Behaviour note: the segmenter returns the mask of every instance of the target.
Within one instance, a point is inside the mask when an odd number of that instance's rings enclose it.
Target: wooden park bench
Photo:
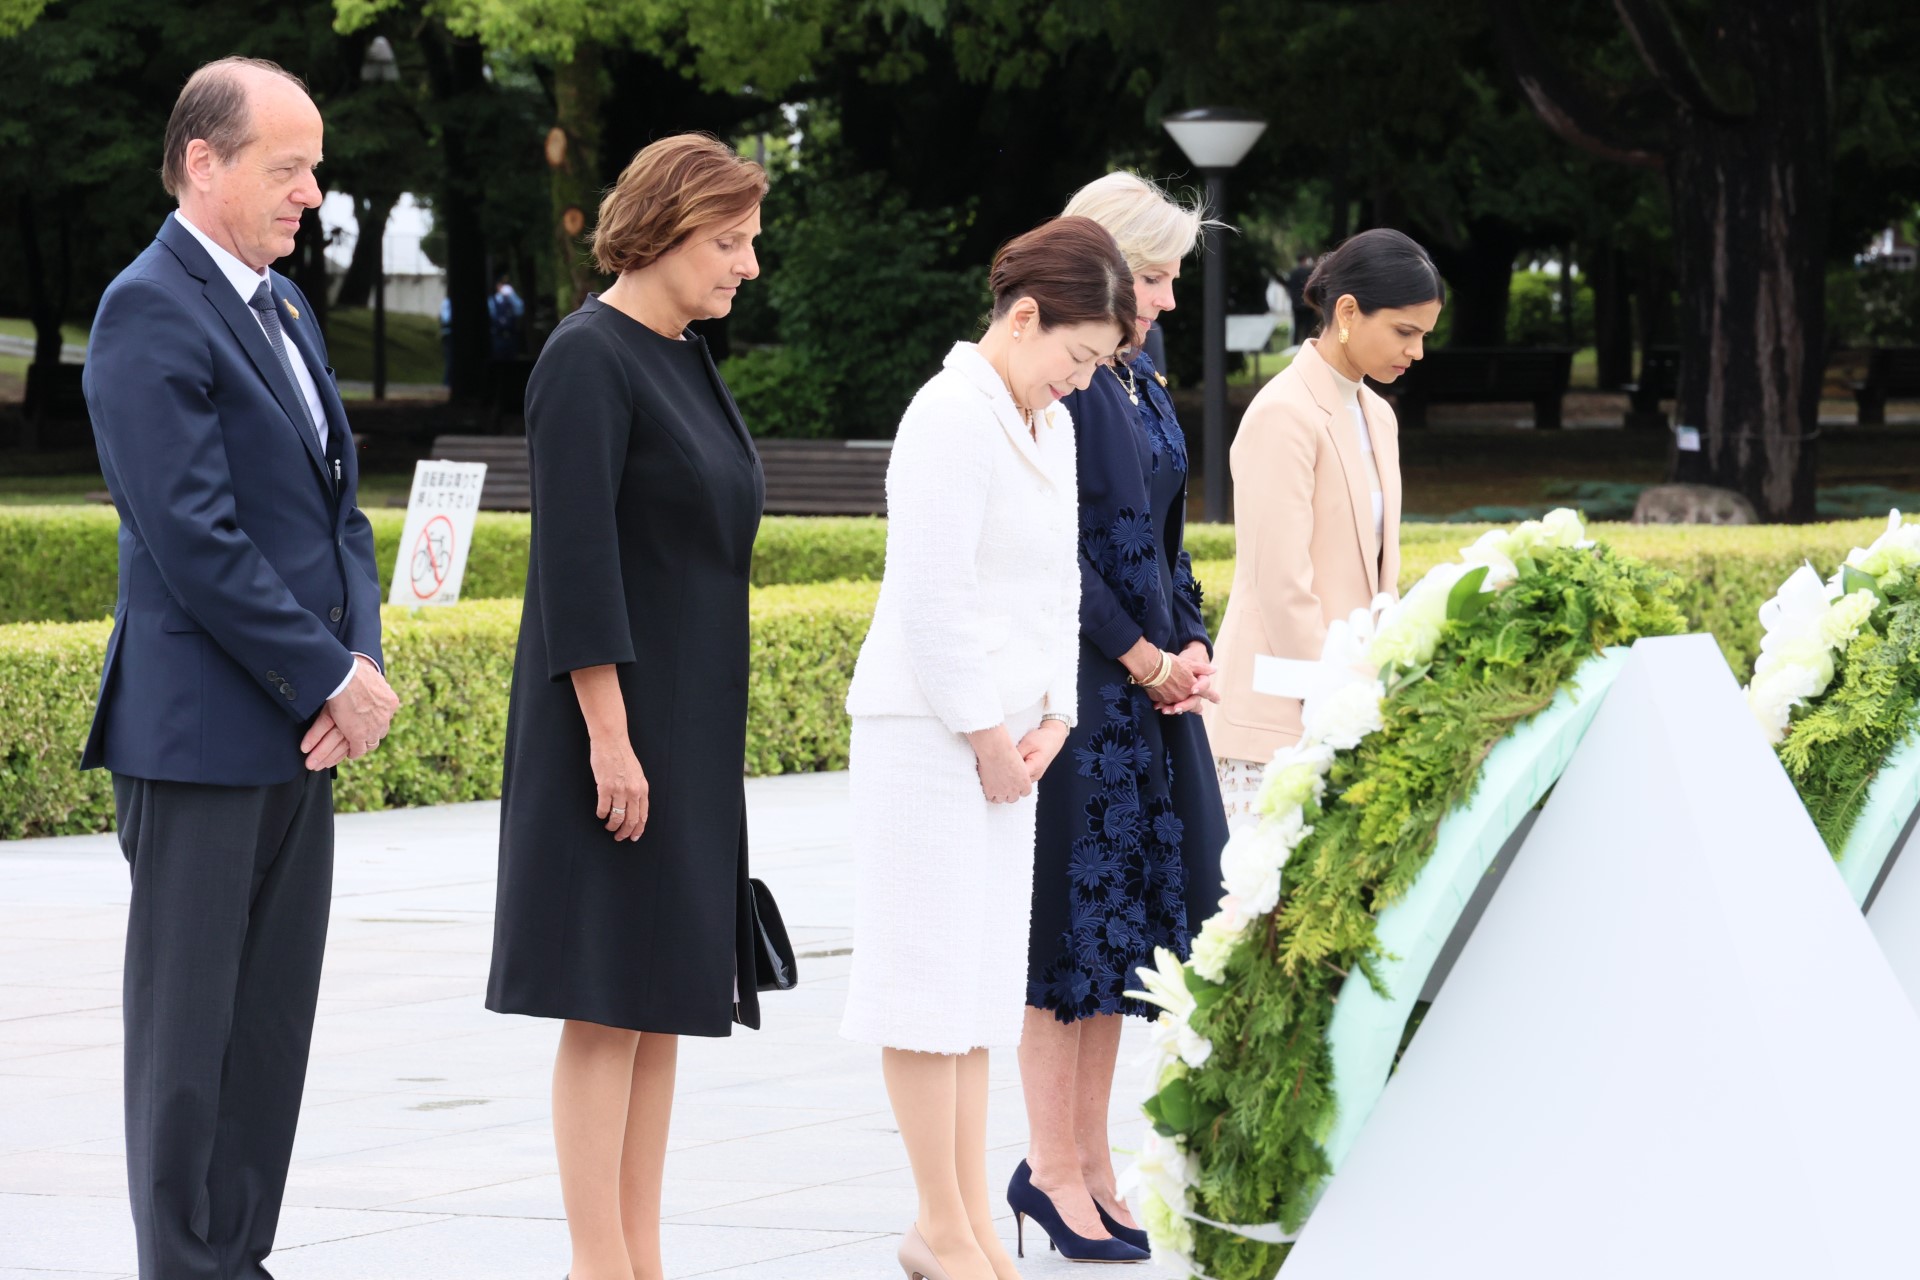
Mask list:
[[[493,511],[525,511],[530,509],[530,478],[526,436],[442,435],[434,438],[429,456],[433,460],[487,463],[487,468],[478,509]],[[392,505],[406,506],[408,494],[401,494],[390,500]]]
[[[891,441],[762,439],[756,441],[766,479],[765,513],[779,515],[884,515],[886,510],[885,476],[891,455]]]
[[[781,515],[879,515],[885,513],[885,475],[891,452],[891,441],[795,440],[767,439],[756,441],[767,481],[766,513]],[[439,460],[488,463],[488,470],[482,491],[480,510],[530,510],[529,464],[525,436],[442,435],[434,440],[429,457]],[[395,505],[405,505],[405,495],[394,499]]]
[[[1676,397],[1679,362],[1679,349],[1673,346],[1649,346],[1643,350],[1638,381],[1623,384],[1622,389],[1629,394],[1629,407],[1623,418],[1624,426],[1631,430],[1664,430],[1669,424],[1661,404]]]
[[[1432,349],[1393,385],[1399,422],[1403,428],[1418,429],[1427,426],[1427,408],[1433,404],[1531,402],[1534,407],[1534,425],[1540,429],[1559,429],[1562,425],[1562,399],[1569,385],[1573,352],[1564,348],[1472,348],[1444,347]]]
[[[1861,425],[1884,425],[1887,401],[1892,397],[1920,397],[1920,348],[1878,348],[1869,352],[1868,369],[1866,379],[1852,384],[1858,407],[1857,421]]]

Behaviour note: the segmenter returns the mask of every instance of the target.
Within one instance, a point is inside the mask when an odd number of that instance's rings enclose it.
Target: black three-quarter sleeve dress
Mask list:
[[[719,1036],[759,1022],[750,939],[743,770],[748,697],[750,563],[764,498],[764,479],[750,437],[702,339],[670,340],[592,297],[554,330],[529,380],[526,416],[533,493],[531,554],[509,711],[502,799],[495,937],[486,1007],[499,1012],[572,1019],[647,1032]],[[587,730],[569,672],[606,663],[617,665],[631,740],[650,787],[650,818],[638,842],[616,842],[598,818]]]

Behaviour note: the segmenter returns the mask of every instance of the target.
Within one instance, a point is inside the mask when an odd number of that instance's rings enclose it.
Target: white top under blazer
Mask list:
[[[889,522],[884,576],[871,628],[859,656],[845,706],[853,716],[932,716],[958,735],[992,727],[1036,704],[1070,719],[1075,716],[1079,628],[1078,506],[1074,436],[1070,413],[1057,403],[1036,416],[1036,433],[1031,435],[1004,382],[974,344],[955,344],[941,370],[917,394],[901,420],[887,476]]]

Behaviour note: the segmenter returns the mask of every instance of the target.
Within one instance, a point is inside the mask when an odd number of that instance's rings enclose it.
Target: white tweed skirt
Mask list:
[[[1026,1000],[1037,791],[1010,806],[985,800],[970,744],[933,717],[856,717],[852,727],[850,788],[855,870],[854,938],[847,1002],[841,1032],[847,1039],[901,1049],[948,1054],[1019,1044]],[[1006,721],[1016,741],[1038,725],[1042,707],[1038,704]]]

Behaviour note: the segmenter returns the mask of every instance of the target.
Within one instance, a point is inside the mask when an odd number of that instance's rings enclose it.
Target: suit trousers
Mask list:
[[[272,785],[232,787],[114,777],[120,845],[131,866],[132,886],[124,977],[126,1153],[141,1280],[266,1280],[305,1080],[329,912],[333,858],[332,778],[327,770]]]

